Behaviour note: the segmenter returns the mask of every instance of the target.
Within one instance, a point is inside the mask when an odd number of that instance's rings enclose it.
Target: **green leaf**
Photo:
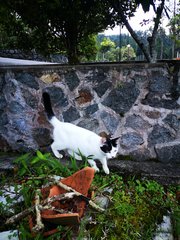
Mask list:
[[[39,159],[44,160],[46,160],[45,156],[38,150],[37,153],[37,157],[38,155]]]

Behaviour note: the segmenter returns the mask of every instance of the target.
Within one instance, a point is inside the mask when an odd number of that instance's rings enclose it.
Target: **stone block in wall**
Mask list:
[[[156,144],[155,146],[155,150],[157,154],[157,157],[160,162],[167,163],[179,163],[180,165],[180,141],[172,141],[172,142],[161,144]]]
[[[6,106],[7,105],[6,100],[4,96],[5,95],[0,95],[0,111],[2,109],[3,110]]]
[[[176,101],[177,99],[173,97],[174,95],[174,84],[171,78],[166,74],[163,75],[160,71],[152,71],[152,75],[150,79],[149,80],[149,84],[148,89],[149,91],[145,98],[145,99],[142,100],[142,104],[148,105],[152,107],[159,108],[171,109],[175,109],[179,108],[179,106]]]
[[[99,97],[102,97],[106,92],[106,91],[112,87],[112,83],[108,81],[103,81],[105,82],[98,83],[94,88],[95,91]]]
[[[159,125],[155,125],[151,133],[149,134],[148,139],[148,145],[151,146],[152,146],[158,143],[162,143],[169,142],[175,139],[176,137],[170,130],[164,127]]]
[[[21,88],[22,95],[27,105],[28,105],[33,109],[37,109],[38,107],[38,101],[37,97],[33,95],[29,89]]]
[[[6,126],[8,123],[8,118],[6,112],[2,110],[0,110],[0,132],[4,134],[7,132]]]
[[[37,90],[39,89],[39,85],[37,81],[35,76],[29,73],[19,73],[18,75],[17,73],[16,80],[18,81],[30,88],[36,89]]]
[[[141,135],[135,132],[130,132],[123,134],[121,137],[120,144],[122,148],[128,149],[136,147],[139,145],[142,145],[144,142],[144,140]]]
[[[151,127],[151,125],[141,117],[136,115],[132,115],[128,117],[127,117],[125,125],[125,127],[129,127],[135,130],[142,130],[146,131],[147,129]]]
[[[38,127],[40,128],[34,128],[32,132],[32,135],[34,139],[40,148],[46,147],[52,143],[52,138],[50,134],[50,130],[46,128]]]
[[[77,86],[78,88],[78,86],[80,82],[80,80],[77,75],[75,71],[70,71],[66,73],[65,72],[64,78],[65,76],[65,81],[67,84],[70,90],[73,91]]]
[[[97,131],[99,127],[99,123],[97,119],[90,119],[84,118],[84,119],[80,121],[77,125],[80,127],[85,128],[91,131],[95,131],[94,132],[98,133]]]
[[[99,65],[99,67],[91,69],[90,68],[91,72],[87,77],[86,75],[86,79],[91,82],[100,84],[100,83],[105,81],[108,77],[109,72],[109,68],[107,67],[100,67]]]
[[[112,90],[102,103],[103,104],[108,107],[114,110],[114,111],[122,116],[127,112],[128,112],[131,107],[132,107],[138,96],[140,92],[133,82],[126,82],[128,83],[123,83],[122,86],[120,86]]]
[[[150,79],[149,80],[149,91],[152,92],[157,93],[162,95],[163,94],[170,93],[172,89],[173,83],[170,78],[170,77],[166,75],[162,75],[162,72],[156,71],[152,71],[152,74]]]
[[[145,114],[148,118],[153,119],[157,119],[161,117],[161,112],[156,110],[148,110],[150,111],[145,111]]]
[[[151,106],[152,107],[157,108],[174,109],[178,109],[179,107],[178,102],[177,104],[176,99],[170,98],[171,97],[162,96],[158,94],[152,93],[154,92],[150,92],[146,95],[145,99],[142,100],[142,104]]]
[[[40,78],[43,82],[48,84],[49,83],[57,82],[61,80],[60,76],[56,73],[51,73],[53,74],[43,74]]]
[[[25,110],[24,106],[20,105],[22,104],[16,101],[11,101],[8,106],[8,109],[10,113],[15,114],[20,113],[18,114],[23,113],[24,109]]]
[[[176,131],[180,130],[180,119],[178,119],[176,115],[172,114],[168,114],[164,120],[162,121],[167,124]]]
[[[101,114],[99,114],[101,119],[109,133],[109,134],[113,135],[119,124],[120,119],[119,118],[114,116],[108,112],[104,110],[99,113]]]
[[[52,105],[53,107],[57,107],[61,108],[62,107],[66,107],[68,104],[68,100],[63,91],[60,87],[53,86],[51,87],[45,87],[47,88],[43,89],[44,93],[45,91],[49,93],[51,99]]]
[[[84,89],[86,88],[82,89],[81,89],[78,91],[79,95],[80,96],[76,97],[76,102],[80,105],[84,104],[89,103],[92,101],[93,97],[89,89]]]
[[[78,113],[77,109],[71,106],[69,109],[64,112],[63,111],[63,116],[64,122],[71,122],[76,120],[80,118],[79,111]]]
[[[6,139],[2,136],[0,136],[0,150],[3,151],[7,151],[12,150],[12,146],[10,146],[10,145]]]
[[[98,108],[98,104],[94,103],[96,104],[93,104],[89,106],[87,106],[84,110],[86,116],[89,116],[93,114],[98,111],[99,107]]]

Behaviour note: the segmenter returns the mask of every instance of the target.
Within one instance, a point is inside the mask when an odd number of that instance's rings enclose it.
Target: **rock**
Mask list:
[[[97,130],[99,126],[98,120],[96,119],[86,119],[88,118],[84,119],[78,123],[78,126],[82,127],[95,132],[97,133]]]
[[[0,95],[0,111],[2,109],[3,110],[6,106],[7,105],[5,97],[2,95]]]
[[[80,90],[79,91],[79,95],[76,99],[76,102],[80,105],[87,103],[92,101],[93,97],[91,93],[88,89],[82,89]]]
[[[11,149],[11,147],[6,139],[2,136],[0,136],[0,148],[1,150],[6,152],[7,151]],[[5,127],[4,130],[2,132],[4,131],[5,134],[5,130],[7,133],[7,129]],[[1,128],[0,130],[2,130]]]
[[[169,215],[165,215],[164,217],[163,215],[163,221],[162,223],[158,225],[155,236],[153,239],[154,240],[173,240],[172,227],[171,220]]]
[[[138,145],[142,145],[144,142],[144,141],[140,134],[133,132],[128,132],[130,133],[123,134],[121,138],[120,145],[124,148],[130,148]]]
[[[99,97],[102,97],[109,88],[111,88],[112,85],[113,84],[108,81],[105,81],[100,83],[95,87],[94,88],[95,91]]]
[[[52,143],[52,139],[50,134],[50,130],[46,128],[34,128],[32,134],[34,139],[37,143],[39,147],[43,147],[51,144]]]
[[[104,209],[107,209],[109,205],[110,201],[108,197],[106,196],[97,196],[96,198],[95,196],[94,202],[100,207]]]
[[[24,106],[22,106],[19,102],[14,101],[10,102],[10,103],[8,107],[10,112],[14,114],[19,114],[23,113],[24,109],[25,109]]]
[[[97,111],[98,111],[99,107],[98,109],[98,104],[93,104],[85,108],[85,110],[84,110],[86,115],[91,115]]]
[[[63,112],[63,116],[64,122],[71,122],[77,120],[79,118],[80,118],[79,112],[76,110],[77,109],[71,106],[67,111]]]
[[[172,82],[170,78],[166,75],[164,76],[160,73],[158,73],[154,71],[153,73],[152,71],[152,77],[149,82],[149,88],[150,92],[158,93],[162,94],[166,93],[170,93],[171,91],[172,86]]]
[[[27,124],[26,119],[21,116],[21,118],[17,118],[13,119],[12,123],[12,127],[16,130],[19,132],[17,133],[23,134],[27,135],[25,134],[29,131],[28,122]]]
[[[111,108],[117,113],[121,115],[124,115],[133,105],[137,98],[139,94],[139,88],[138,90],[134,84],[135,83],[125,83],[124,85],[118,88],[112,90],[102,103],[103,104]]]
[[[180,142],[178,141],[174,141],[172,142],[161,144],[156,144],[155,146],[155,150],[157,154],[158,159],[160,162],[167,163],[180,163]]]
[[[71,71],[69,72],[64,75],[65,79],[65,81],[67,84],[70,90],[72,91],[79,85],[80,81],[75,71]]]
[[[8,124],[8,119],[7,115],[4,111],[0,110],[0,131],[4,131],[5,128],[6,130],[5,125]]]
[[[4,77],[2,76],[0,76],[0,91],[2,91],[5,81]]]
[[[27,105],[31,107],[33,109],[37,109],[38,107],[38,101],[36,97],[28,90],[30,89],[26,89],[22,88],[21,91],[24,99]]]
[[[161,113],[158,111],[154,110],[152,111],[146,111],[145,114],[148,118],[153,119],[157,119],[161,117]]]
[[[155,240],[174,240],[173,235],[171,233],[167,233],[161,232],[160,233],[156,233],[156,236],[152,239]]]
[[[58,108],[62,107],[66,107],[68,105],[68,101],[62,89],[58,87],[54,86],[53,87],[49,87],[43,90],[46,91],[49,93],[51,100],[53,108],[54,107],[58,107]]]
[[[30,88],[36,89],[37,90],[39,89],[39,85],[37,81],[37,78],[31,74],[27,73],[19,73],[18,75],[17,73],[16,80],[20,82],[24,85],[25,85]]]
[[[108,112],[106,111],[102,111],[100,114],[101,119],[105,125],[105,126],[109,132],[109,133],[113,134],[115,132],[117,128],[119,123],[119,119],[114,116]]]
[[[86,77],[88,80],[89,81],[97,82],[98,84],[104,81],[105,81],[105,80],[107,77],[107,68],[103,68],[99,67],[97,71],[97,69],[93,69],[92,73],[91,75]]]
[[[152,93],[153,92],[151,92],[146,95],[145,99],[142,100],[142,104],[151,106],[152,107],[157,108],[174,109],[178,109],[179,107],[179,106],[175,99],[163,99],[161,95]]]
[[[172,114],[168,114],[167,117],[162,121],[165,122],[167,124],[176,131],[178,131],[180,127],[180,119],[178,119],[176,115]]]
[[[172,132],[168,129],[159,125],[155,125],[151,133],[149,134],[148,139],[148,145],[151,146],[156,144],[159,143],[169,142],[175,139],[175,136],[173,136]]]
[[[60,76],[56,73],[52,73],[54,74],[46,74],[42,75],[40,79],[44,82],[47,83],[52,83],[58,81],[60,81]]]
[[[129,116],[126,120],[125,128],[126,127],[130,127],[135,130],[146,130],[152,126],[147,122],[148,121],[143,120],[140,116],[133,115]]]

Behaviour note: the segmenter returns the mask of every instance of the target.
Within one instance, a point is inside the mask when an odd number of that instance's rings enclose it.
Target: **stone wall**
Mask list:
[[[50,94],[54,111],[60,120],[70,122],[98,133],[104,131],[111,134],[116,137],[120,135],[119,146],[119,151],[122,156],[128,156],[128,159],[139,162],[148,161],[158,161],[164,163],[180,163],[180,73],[179,69],[180,63],[177,61],[171,65],[166,63],[150,64],[143,63],[123,64],[108,64],[69,66],[40,66],[33,69],[29,67],[0,67],[0,150],[7,150],[27,151],[39,149],[47,151],[47,147],[51,142],[51,133],[52,129],[45,116],[42,101],[42,92],[46,90]]]
[[[68,59],[64,56],[60,54],[50,54],[50,56],[49,57],[45,57],[38,53],[34,50],[29,51],[25,51],[16,49],[4,49],[6,50],[0,49],[0,57],[9,58],[19,59],[34,60],[39,61],[54,62],[63,64],[67,64],[68,63]]]

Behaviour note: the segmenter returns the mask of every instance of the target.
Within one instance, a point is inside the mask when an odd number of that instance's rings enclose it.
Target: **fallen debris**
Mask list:
[[[66,178],[58,180],[53,178],[49,178],[49,184],[44,188],[36,190],[33,206],[7,219],[5,223],[6,225],[13,224],[30,215],[34,212],[36,216],[35,221],[31,227],[31,232],[36,233],[46,231],[45,226],[45,221],[50,221],[55,223],[59,222],[59,218],[63,218],[70,219],[70,225],[74,220],[74,223],[78,223],[84,212],[85,203],[87,204],[95,210],[100,212],[104,212],[105,210],[92,201],[88,196],[88,191],[94,176],[94,169],[87,167]],[[44,198],[43,191],[49,188],[49,193],[48,197]],[[69,211],[68,204],[72,205],[73,203],[72,211]],[[82,181],[87,185],[83,187]],[[69,224],[67,221],[67,225]]]

